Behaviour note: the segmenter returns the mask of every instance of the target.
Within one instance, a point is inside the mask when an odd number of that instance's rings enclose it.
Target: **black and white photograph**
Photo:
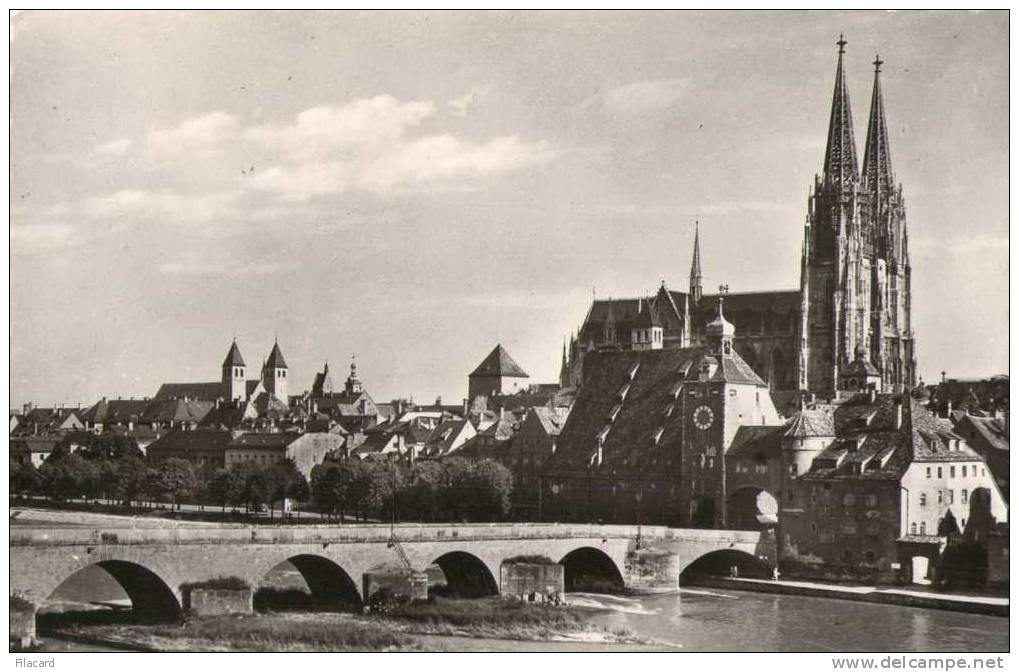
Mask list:
[[[11,668],[120,669],[230,666],[240,653],[285,653],[266,665],[328,669],[345,661],[306,653],[409,653],[426,668],[450,669],[436,653],[481,653],[455,665],[594,664],[551,654],[675,654],[697,666],[751,664],[731,654],[768,653],[760,664],[777,669],[1005,669],[1009,660],[1009,35],[1010,10],[915,10],[133,9],[9,11],[9,662]]]

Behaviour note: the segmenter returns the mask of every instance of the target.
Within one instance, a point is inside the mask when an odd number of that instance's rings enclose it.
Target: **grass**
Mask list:
[[[645,643],[625,629],[605,630],[591,626],[588,620],[591,613],[585,609],[520,602],[496,597],[452,600],[436,597],[427,601],[395,606],[386,614],[299,613],[240,616],[198,617],[179,623],[140,624],[130,622],[130,614],[88,614],[76,622],[70,614],[48,619],[49,630],[164,651],[310,651],[404,651],[445,650],[449,643],[438,643],[429,636],[528,641],[561,641],[590,636],[596,641],[616,643]]]
[[[81,626],[69,626],[61,629],[73,635],[88,636],[136,644],[162,651],[228,651],[263,652],[306,651],[310,652],[416,650],[418,645],[407,635],[393,631],[384,624],[353,620],[338,623],[333,619],[292,619],[282,616],[221,616],[190,619],[182,624]]]

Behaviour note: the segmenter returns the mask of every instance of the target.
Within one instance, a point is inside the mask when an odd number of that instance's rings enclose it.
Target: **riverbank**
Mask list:
[[[386,614],[318,613],[273,613],[252,615],[193,618],[182,624],[144,624],[105,622],[98,618],[90,622],[54,622],[46,629],[59,639],[139,651],[271,652],[398,651],[498,651],[525,650],[531,644],[535,649],[582,650],[659,650],[665,649],[622,628],[607,629],[590,624],[593,609],[527,604],[496,598],[473,600],[439,600],[423,604],[398,607]]]
[[[952,611],[1003,617],[1009,617],[1009,601],[1007,597],[941,593],[905,588],[829,584],[816,582],[701,576],[692,585],[713,588],[718,588],[774,594],[816,597],[901,606]]]

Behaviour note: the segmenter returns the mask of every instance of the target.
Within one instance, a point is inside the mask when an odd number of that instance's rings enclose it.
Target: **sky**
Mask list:
[[[355,354],[360,376],[377,401],[402,396],[455,403],[466,395],[467,375],[499,342],[538,383],[557,380],[563,339],[580,326],[593,297],[622,297],[687,286],[695,219],[700,222],[704,287],[727,283],[733,292],[797,288],[808,188],[821,168],[840,32],[847,41],[846,65],[859,157],[866,132],[875,54],[879,52],[893,166],[905,196],[913,269],[913,309],[921,376],[983,376],[1008,371],[1008,17],[1006,12],[634,12],[151,12],[36,12],[16,14],[11,25],[11,405],[90,404],[102,397],[150,397],[162,382],[214,381],[233,337],[254,372],[277,339],[291,369],[291,394],[308,388],[326,360],[339,380]]]

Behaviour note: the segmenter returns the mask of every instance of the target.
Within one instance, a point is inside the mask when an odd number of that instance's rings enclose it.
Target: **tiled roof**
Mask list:
[[[561,432],[569,416],[570,410],[568,407],[560,407],[550,408],[547,406],[536,406],[531,408],[529,412],[533,414],[541,424],[545,432],[550,436],[558,436]]]
[[[679,411],[666,412],[669,406],[674,404],[686,374],[704,355],[702,347],[643,351],[593,352],[585,357],[585,380],[579,389],[576,401],[557,441],[558,450],[550,461],[548,469],[568,471],[588,468],[596,456],[599,436],[603,436],[602,463],[594,466],[603,474],[642,472],[663,475],[678,475],[680,467],[680,444],[683,420]],[[626,393],[622,403],[619,398],[625,387]]]
[[[834,406],[825,406],[814,409],[803,409],[794,414],[786,424],[786,436],[797,438],[824,437],[835,437]]]
[[[1009,433],[1003,420],[999,418],[986,418],[966,414],[960,421],[963,427],[969,426],[973,428],[975,434],[979,435],[988,446],[998,451],[1009,451]]]
[[[258,449],[267,449],[276,448],[283,449],[295,441],[301,435],[295,434],[278,432],[276,433],[244,433],[230,441],[229,446],[230,449],[241,449],[245,448]]]
[[[479,433],[478,436],[489,438],[493,438],[497,441],[502,441],[511,438],[515,433],[514,425],[516,421],[515,417],[509,413],[500,418],[495,422]]]
[[[149,399],[112,399],[108,400],[104,398],[92,406],[81,414],[82,420],[92,423],[117,424],[124,424],[137,421],[153,401]]]
[[[185,401],[181,398],[172,398],[154,403],[148,407],[141,421],[148,423],[175,422],[190,422],[199,423],[216,405],[211,401]]]
[[[529,377],[499,343],[493,350],[470,375],[471,377],[480,376],[489,377],[496,376],[525,378]]]
[[[274,343],[273,347],[265,364],[265,368],[285,369],[288,368],[286,362],[278,345],[278,343]]]
[[[183,399],[184,398],[211,401],[227,396],[222,382],[208,382],[204,383],[162,383],[153,400]]]
[[[175,430],[158,439],[148,446],[146,452],[147,456],[159,456],[161,452],[187,453],[217,451],[223,451],[230,442],[232,437],[229,431],[206,429],[186,430]]]
[[[782,439],[785,428],[781,425],[744,425],[739,427],[729,448],[726,452],[726,456],[738,457],[749,456],[771,458],[780,456]]]
[[[235,340],[231,345],[230,349],[227,354],[222,365],[224,367],[241,367],[245,366],[245,363]]]

